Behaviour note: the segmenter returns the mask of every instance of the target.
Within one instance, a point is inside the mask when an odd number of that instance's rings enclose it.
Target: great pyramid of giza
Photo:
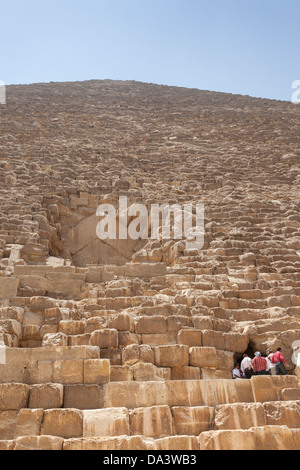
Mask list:
[[[8,86],[6,104],[0,106],[0,344],[0,450],[241,450],[300,450],[300,400],[298,351],[300,347],[300,107],[291,103],[214,92],[125,81],[95,81]],[[105,203],[115,206],[118,220],[120,197],[127,197],[129,204],[156,205],[204,205],[204,241],[201,249],[189,247],[186,237],[152,238],[101,240],[97,235],[97,208]],[[263,354],[280,347],[286,361],[287,375],[256,375],[249,379],[232,379],[233,364],[241,362],[245,353],[252,359],[257,351]]]

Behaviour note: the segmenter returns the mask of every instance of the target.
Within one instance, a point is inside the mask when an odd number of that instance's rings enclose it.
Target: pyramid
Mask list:
[[[8,86],[6,104],[0,106],[0,450],[134,450],[187,451],[210,450],[300,450],[300,401],[298,352],[300,348],[300,180],[299,123],[300,107],[292,103],[130,81],[95,80],[83,82]],[[186,237],[176,238],[173,230],[167,240],[160,232],[157,237],[101,239],[97,235],[99,205],[115,206],[117,218],[121,220],[120,198],[125,196],[130,204],[141,204],[148,209],[154,205],[204,205],[204,237],[201,249],[190,247]],[[287,375],[255,376],[250,380],[232,380],[233,365],[247,355],[280,347],[287,363]],[[134,218],[126,217],[126,230]]]

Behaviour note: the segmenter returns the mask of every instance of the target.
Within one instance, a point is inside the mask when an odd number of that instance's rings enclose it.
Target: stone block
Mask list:
[[[83,435],[83,412],[79,410],[71,409],[55,409],[51,410],[44,410],[44,418],[41,429],[41,435],[62,437],[62,438],[66,439],[82,437]]]
[[[191,348],[190,349],[190,365],[193,366],[203,368],[217,368],[218,364],[218,359],[216,351],[217,350],[213,347],[193,347]]]
[[[15,438],[25,436],[38,436],[40,433],[41,425],[43,417],[44,411],[43,409],[22,409],[19,413],[17,419],[15,434]]]
[[[6,411],[19,410],[23,408],[27,408],[28,399],[29,395],[29,386],[24,384],[10,383],[12,384],[0,384],[0,411]]]
[[[94,346],[98,346],[101,349],[118,348],[118,331],[115,329],[101,329],[103,330],[98,330],[94,331],[91,335],[90,341],[90,345]]]
[[[215,331],[204,330],[203,332],[202,330],[202,342],[203,346],[208,347],[213,347],[216,349],[221,350],[225,350],[225,342],[224,333]]]
[[[193,436],[197,436],[203,432],[211,430],[212,423],[214,418],[214,408],[210,407],[174,407],[172,411],[174,422],[174,430],[175,434],[180,435]]]
[[[0,289],[0,298],[5,299],[10,299],[17,296],[18,289],[19,285],[19,279],[16,277],[9,277],[1,276]]]
[[[24,437],[20,437],[16,439],[15,449],[14,450],[18,451],[22,451],[26,450],[31,451],[35,450],[40,451],[60,451],[63,449],[63,445],[64,439],[62,438],[50,436],[26,436]]]
[[[87,410],[83,412],[83,437],[101,437],[130,435],[129,416],[127,408],[107,408],[109,409],[95,410]]]
[[[107,383],[110,381],[110,361],[106,359],[89,359],[84,361],[84,380],[83,380],[85,384],[97,384],[99,385]]]
[[[254,426],[263,426],[267,425],[266,416],[264,406],[260,403],[249,403],[239,404],[221,405],[217,406],[216,408],[215,425],[218,430],[230,430],[249,429]]]
[[[141,408],[135,409],[130,412],[130,426],[131,430],[134,435],[141,435],[147,437],[159,438],[164,437],[173,436],[173,425],[171,412],[169,406],[156,406],[158,407]]]
[[[166,317],[158,316],[155,316],[151,317],[142,317],[138,319],[135,325],[135,332],[138,334],[162,334],[167,333],[167,322],[165,318]]]
[[[202,334],[201,330],[195,330],[197,329],[191,330],[187,329],[183,329],[178,332],[177,339],[178,344],[181,344],[186,345],[190,347],[196,346],[202,346]]]
[[[64,388],[62,384],[53,384],[40,384],[31,386],[29,396],[29,402],[28,407],[32,409],[38,409],[36,408],[45,409],[61,408],[63,405],[63,400]]]
[[[165,345],[167,346],[159,346],[154,348],[155,360],[155,365],[159,367],[172,367],[189,366],[189,347],[184,345],[169,345],[171,346]]]
[[[77,385],[64,385],[64,408],[72,408],[82,410],[99,409],[104,407],[104,390],[102,386],[96,385]]]
[[[3,440],[10,440],[14,439],[16,428],[17,419],[19,411],[13,410],[9,411],[0,411],[0,441]]]

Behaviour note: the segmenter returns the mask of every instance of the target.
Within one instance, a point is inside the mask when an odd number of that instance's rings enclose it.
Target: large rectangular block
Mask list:
[[[167,269],[165,264],[159,263],[127,263],[125,266],[125,276],[128,277],[149,278],[154,277],[163,276],[167,274]]]
[[[107,359],[90,359],[84,361],[84,378],[83,382],[86,384],[97,384],[99,385],[107,383],[110,381],[110,361]]]
[[[40,435],[40,430],[44,412],[42,409],[37,409],[33,410],[29,409],[22,409],[19,413],[17,419],[15,434],[15,438],[25,436],[36,436]]]
[[[72,409],[55,409],[53,410],[45,410],[44,415],[44,419],[42,425],[41,431],[41,435],[50,436],[54,436],[61,437],[65,439],[83,437],[83,412],[78,410]]]
[[[215,426],[219,430],[249,429],[254,426],[266,426],[267,424],[266,415],[264,407],[261,403],[252,403],[248,404],[242,403],[237,404],[223,405],[216,406]]]
[[[198,347],[202,346],[202,331],[200,330],[195,330],[183,329],[178,332],[177,339],[178,344],[188,345],[190,347],[194,347],[192,346]]]
[[[0,281],[0,298],[5,299],[10,299],[17,296],[18,289],[19,283],[19,279],[15,277],[7,277],[1,276]]]
[[[23,408],[27,408],[28,399],[29,393],[29,386],[24,384],[0,384],[0,410],[2,411],[19,410]]]
[[[100,409],[104,407],[104,387],[97,385],[93,385],[80,384],[76,385],[64,385],[64,408],[77,409],[81,410]]]
[[[129,416],[127,408],[107,408],[109,409],[95,410],[88,410],[83,412],[83,437],[100,437],[115,436],[130,435]]]
[[[193,436],[197,436],[201,433],[205,431],[209,431],[211,427],[214,417],[214,408],[210,407],[174,407],[172,410],[174,420],[175,434],[180,435]]]
[[[114,329],[101,329],[103,330],[98,330],[94,331],[91,335],[90,342],[91,346],[97,346],[101,349],[118,348],[118,331]]]
[[[63,405],[63,400],[64,388],[62,384],[40,384],[31,386],[29,396],[29,402],[28,407],[32,409],[48,409],[61,408]]]
[[[298,381],[296,376],[254,376],[251,380],[251,384],[255,402],[267,402],[280,400],[282,399],[282,395],[281,391],[286,388],[298,388]]]
[[[13,410],[11,411],[0,411],[0,441],[3,440],[10,440],[14,439],[16,428],[17,419],[19,411]]]
[[[137,334],[162,334],[167,333],[167,322],[165,317],[159,316],[153,317],[142,317],[140,318],[136,321],[135,330]]]
[[[35,450],[42,451],[61,451],[63,447],[64,439],[62,438],[50,436],[27,436],[23,437],[20,437],[16,439],[15,449],[13,450],[20,451],[25,451],[23,450],[31,451]]]
[[[166,346],[159,346],[154,348],[155,360],[155,364],[159,367],[170,367],[189,366],[189,347],[184,345],[168,345]]]
[[[142,408],[135,409],[130,412],[130,426],[132,433],[148,437],[158,438],[165,437],[173,435],[173,430],[172,417],[170,409],[168,406],[156,406],[158,407]]]
[[[217,368],[218,366],[218,359],[216,351],[217,350],[213,347],[193,347],[191,348],[190,349],[190,365],[193,366],[203,368]]]

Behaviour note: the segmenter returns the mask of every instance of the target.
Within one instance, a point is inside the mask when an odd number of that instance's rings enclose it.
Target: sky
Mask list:
[[[76,0],[0,0],[0,80],[8,84],[23,84],[56,81],[77,81],[97,79],[131,80],[168,85],[226,92],[280,100],[292,100],[292,83],[300,79],[300,0]]]

